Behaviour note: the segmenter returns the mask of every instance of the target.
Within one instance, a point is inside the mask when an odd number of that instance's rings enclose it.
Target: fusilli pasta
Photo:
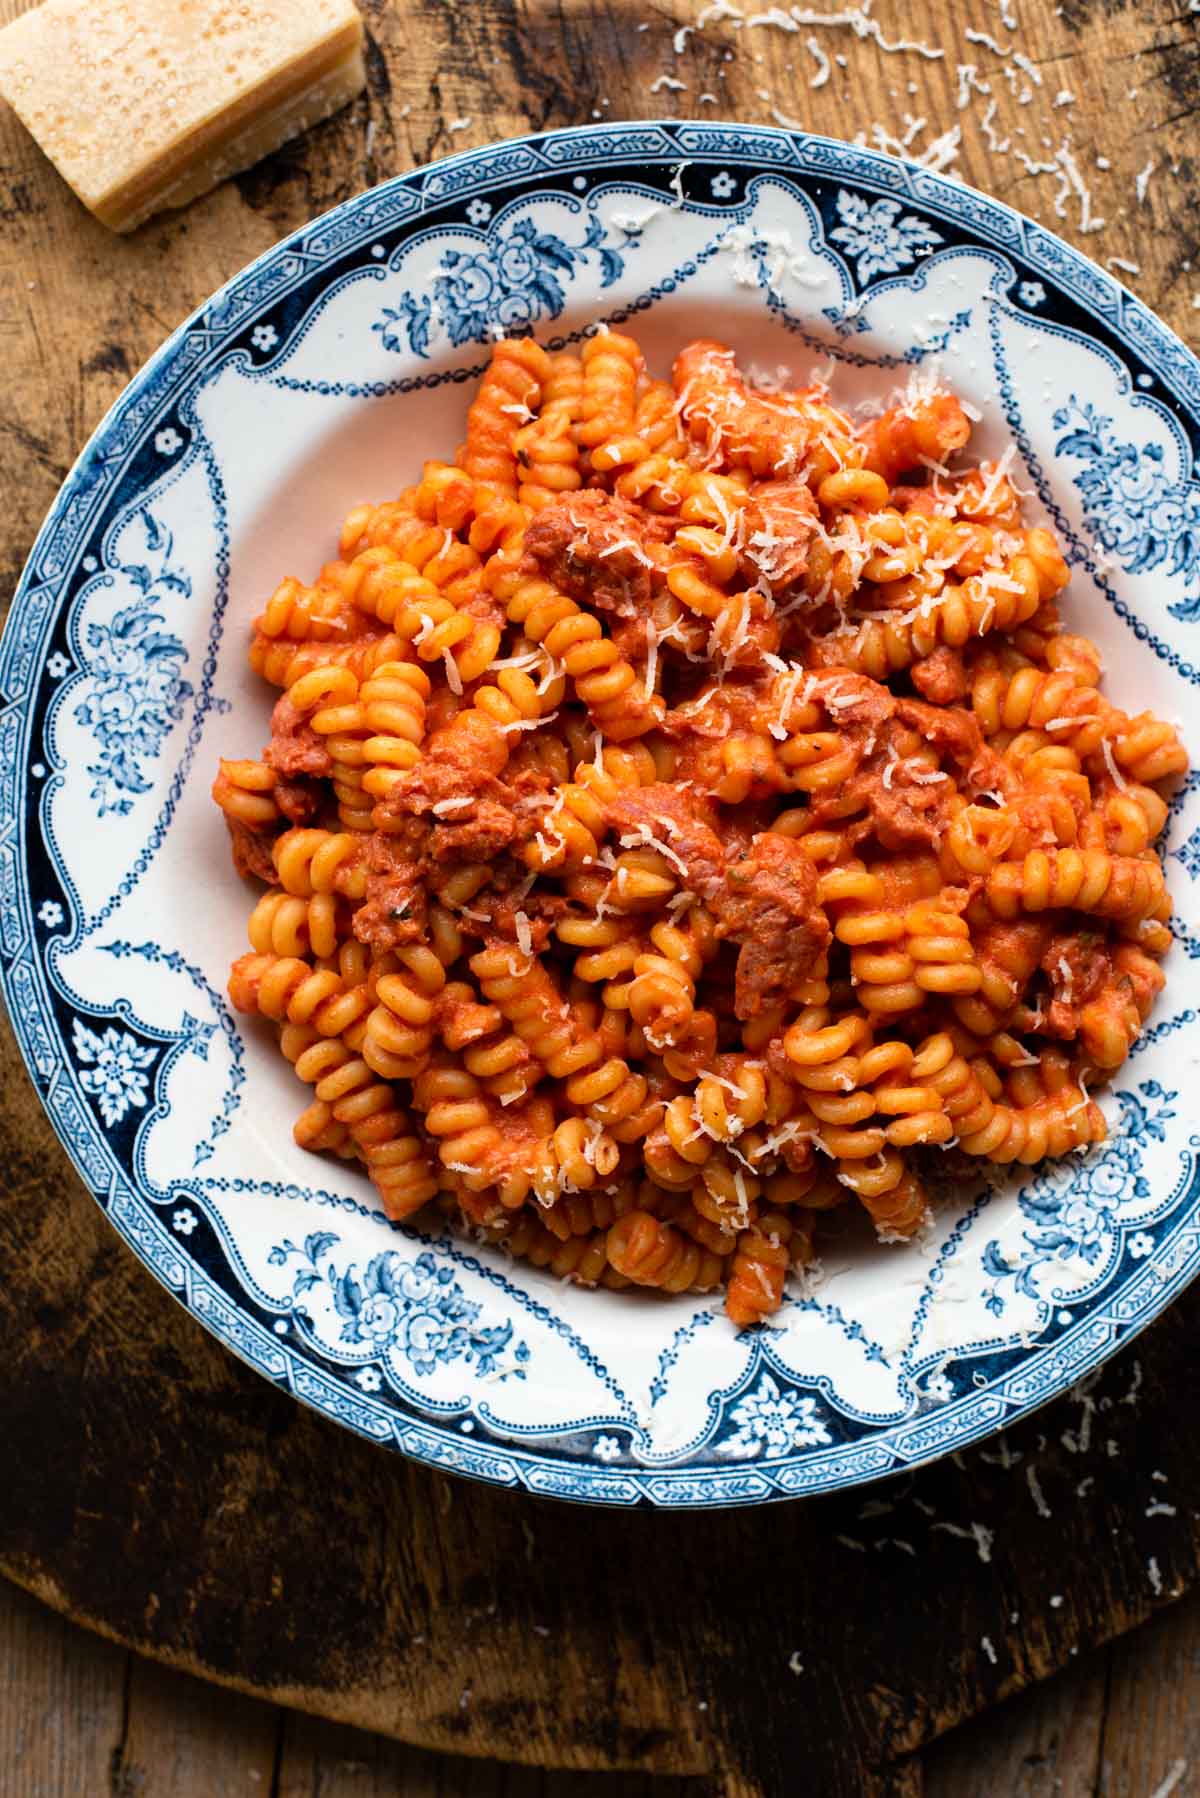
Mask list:
[[[581,1284],[724,1293],[732,1323],[751,1327],[774,1313],[829,1210],[857,1206],[885,1242],[913,1236],[930,1212],[922,1170],[944,1155],[1028,1164],[1100,1141],[1105,1120],[1090,1094],[1127,1056],[1162,985],[1171,906],[1155,841],[1168,815],[1162,789],[1188,765],[1175,728],[1145,713],[1130,717],[1100,691],[1100,657],[1086,638],[1063,631],[1057,602],[1070,573],[1049,530],[1027,523],[1005,464],[948,467],[970,438],[968,413],[947,391],[905,397],[858,423],[818,384],[762,394],[721,344],[699,341],[680,352],[670,381],[650,379],[633,338],[601,328],[575,353],[549,355],[530,339],[497,343],[455,462],[432,461],[394,501],[355,508],[314,584],[285,578],[254,623],[251,666],[282,690],[262,759],[223,760],[214,785],[241,872],[265,883],[229,984],[235,1006],[268,1019],[312,1099],[295,1127],[299,1144],[361,1162],[396,1220],[430,1205],[509,1253]]]

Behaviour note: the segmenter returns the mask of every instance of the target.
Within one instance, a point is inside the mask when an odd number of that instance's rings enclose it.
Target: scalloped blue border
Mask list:
[[[231,1298],[130,1184],[102,1130],[75,1090],[39,966],[26,872],[27,827],[26,750],[45,642],[58,617],[69,573],[152,417],[161,423],[204,366],[268,304],[274,305],[327,262],[366,237],[415,222],[430,209],[540,175],[558,183],[567,172],[715,159],[765,174],[850,182],[876,193],[902,196],[1041,274],[1074,306],[1124,342],[1155,375],[1195,430],[1200,420],[1200,362],[1144,305],[1090,260],[1003,203],[909,164],[837,141],[771,128],[705,121],[631,122],[529,136],[448,157],[349,200],[264,253],[180,325],[109,410],[72,468],[39,534],[21,579],[0,648],[0,859],[0,980],[25,1062],[73,1162],[116,1228],[158,1279],[217,1337],[266,1377],[356,1432],[444,1470],[545,1495],[618,1505],[717,1506],[749,1503],[861,1483],[928,1461],[992,1432],[1059,1393],[1151,1321],[1200,1268],[1200,1156],[1180,1174],[1180,1224],[1161,1242],[1158,1256],[1066,1329],[981,1389],[869,1438],[788,1462],[610,1471],[549,1450],[473,1441],[426,1417],[405,1415],[397,1404],[358,1395]],[[743,1391],[767,1363],[760,1352],[734,1386]]]

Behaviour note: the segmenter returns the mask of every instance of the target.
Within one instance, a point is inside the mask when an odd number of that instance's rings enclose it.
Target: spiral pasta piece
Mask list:
[[[544,580],[532,579],[519,582],[508,602],[508,617],[532,641],[540,644],[563,666],[578,695],[606,736],[622,742],[650,730],[662,716],[662,702],[647,694],[629,662],[605,635],[598,620]]]
[[[363,987],[348,987],[340,975],[328,969],[316,969],[300,957],[282,956],[270,953],[242,955],[232,966],[228,991],[237,1010],[255,1012],[276,1021],[308,1024],[322,1036],[340,1036],[363,1016],[371,1003]]]
[[[581,484],[580,452],[574,428],[581,415],[584,392],[583,362],[573,354],[552,355],[543,388],[541,410],[533,421],[519,428],[512,440],[517,459],[519,482],[518,496],[522,504],[535,511],[553,502],[561,494],[577,490]]]
[[[607,1232],[606,1246],[609,1262],[615,1270],[637,1285],[650,1286],[669,1292],[708,1291],[721,1283],[724,1271],[721,1258],[707,1251],[672,1225],[660,1222],[644,1211],[632,1210],[616,1221]]]
[[[459,456],[460,465],[474,480],[483,481],[516,498],[518,482],[518,467],[515,438],[521,423],[535,414],[551,371],[548,355],[530,339],[504,340],[496,343],[488,370],[468,413],[466,441]]]

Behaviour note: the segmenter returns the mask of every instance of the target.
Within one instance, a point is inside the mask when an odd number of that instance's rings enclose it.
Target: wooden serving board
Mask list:
[[[706,1775],[729,1794],[916,1794],[921,1774],[903,1758],[938,1733],[1131,1625],[1197,1581],[1200,1536],[1188,1498],[1200,1476],[1200,1447],[1186,1402],[1200,1375],[1200,1291],[1192,1291],[1081,1397],[1063,1399],[994,1444],[866,1493],[715,1515],[593,1512],[460,1483],[382,1452],[303,1409],[228,1356],[134,1261],[71,1173],[6,1037],[0,1108],[0,1442],[0,1568],[62,1611],[152,1656],[268,1698],[434,1747],[556,1766]],[[1066,131],[1106,229],[1076,240],[1099,260],[1119,256],[1141,295],[1186,333],[1200,282],[1185,142],[1200,93],[1196,18],[1169,0],[1040,9],[1011,37],[987,0],[877,4],[882,33],[945,52],[886,51],[850,27],[700,21],[700,0],[628,8],[614,0],[362,0],[370,31],[370,93],[353,108],[188,210],[117,241],[86,217],[12,119],[0,119],[0,441],[0,568],[10,589],[68,463],[127,378],[192,306],[278,236],[372,181],[454,149],[521,131],[601,118],[687,114],[792,119],[842,137],[877,123],[919,148],[959,124],[957,172],[1074,235],[1081,219],[1077,194],[1054,216],[1060,178],[1024,166],[1050,161]],[[1004,74],[1017,49],[1041,79]],[[24,9],[23,0],[0,0],[0,21]],[[812,35],[832,67],[822,86]]]
[[[892,1766],[931,1737],[1138,1621],[1198,1578],[1200,1534],[1189,1499],[1200,1477],[1200,1442],[1180,1401],[1200,1381],[1200,1290],[1193,1289],[1080,1399],[1063,1399],[996,1442],[891,1484],[844,1496],[713,1514],[593,1511],[480,1487],[412,1465],[338,1429],[234,1360],[151,1280],[79,1187],[8,1046],[10,1074],[0,1095],[0,1157],[9,1179],[0,1219],[0,1416],[6,1473],[0,1483],[0,1568],[70,1616],[168,1662],[290,1705],[439,1748],[550,1765],[718,1775],[726,1793],[769,1798],[797,1789],[832,1798],[920,1792],[917,1770]],[[803,1765],[812,1787],[785,1783]]]

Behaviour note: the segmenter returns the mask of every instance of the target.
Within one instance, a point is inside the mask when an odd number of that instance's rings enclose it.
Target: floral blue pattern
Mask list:
[[[440,1364],[463,1360],[481,1375],[523,1379],[530,1352],[523,1340],[514,1344],[511,1362],[502,1364],[501,1357],[513,1341],[513,1323],[480,1324],[481,1305],[467,1300],[450,1266],[427,1251],[410,1260],[391,1250],[372,1256],[361,1277],[351,1264],[340,1275],[331,1263],[320,1264],[341,1239],[336,1233],[321,1231],[306,1235],[302,1248],[287,1238],[270,1251],[269,1265],[284,1266],[295,1256],[302,1263],[293,1274],[293,1305],[326,1282],[342,1324],[341,1339],[347,1343],[366,1346],[377,1355],[390,1350],[408,1361],[416,1374],[430,1374]]]
[[[1194,572],[1200,563],[1200,482],[1170,479],[1165,471],[1163,451],[1157,443],[1140,445],[1119,438],[1111,419],[1072,395],[1068,405],[1056,411],[1052,422],[1061,435],[1056,445],[1057,454],[1080,460],[1086,465],[1075,477],[1075,484],[1083,496],[1085,520],[1101,547],[1131,573],[1160,567],[1172,574]],[[1200,590],[1195,596],[1168,607],[1174,617],[1190,620],[1200,617]]]
[[[601,287],[607,287],[623,273],[623,256],[605,242],[605,228],[593,214],[581,246],[570,245],[558,234],[539,230],[531,218],[519,220],[506,231],[491,229],[475,255],[452,249],[443,255],[431,294],[416,296],[406,289],[396,307],[385,307],[374,327],[388,349],[399,351],[406,346],[416,355],[427,358],[434,327],[442,328],[454,346],[528,332],[537,320],[559,314],[565,305],[564,281],[572,279],[594,253],[599,261]]]
[[[1014,1291],[1050,1309],[1037,1281],[1046,1265],[1077,1260],[1094,1267],[1112,1242],[1120,1206],[1149,1196],[1150,1188],[1141,1170],[1146,1138],[1165,1141],[1167,1123],[1177,1115],[1168,1107],[1178,1094],[1149,1079],[1134,1092],[1123,1090],[1115,1094],[1122,1111],[1122,1125],[1105,1152],[1079,1165],[1068,1161],[1054,1163],[1018,1195],[1021,1210],[1032,1226],[1024,1232],[1024,1247],[1015,1259],[1006,1258],[995,1239],[985,1249],[982,1266],[995,1282],[985,1293],[986,1308],[998,1317],[1007,1307],[1001,1284],[1011,1279]]]
[[[1200,874],[1200,826],[1198,826],[1179,847],[1170,852],[1177,858],[1193,880]]]
[[[105,1125],[111,1128],[120,1123],[131,1106],[140,1109],[146,1105],[148,1078],[144,1070],[152,1064],[156,1052],[153,1046],[140,1045],[128,1032],[120,1032],[110,1026],[98,1036],[77,1017],[73,1021],[73,1046],[81,1071],[79,1076],[81,1087],[96,1099]]]
[[[831,1439],[827,1428],[818,1414],[816,1400],[793,1390],[782,1391],[770,1372],[764,1370],[753,1389],[731,1408],[730,1419],[737,1428],[717,1441],[717,1452],[740,1459],[777,1459],[789,1454],[796,1448],[828,1444]]]
[[[76,719],[91,727],[100,748],[99,758],[86,769],[94,781],[91,796],[98,804],[98,815],[129,813],[133,796],[148,791],[151,784],[142,767],[142,758],[155,759],[170,728],[179,722],[192,689],[179,673],[188,653],[177,637],[161,628],[165,619],[153,606],[169,593],[191,596],[190,576],[171,565],[172,535],[144,508],[139,515],[145,538],[145,560],[137,564],[114,564],[138,589],[140,600],[118,612],[109,624],[91,623],[87,630],[89,691],[75,710]]]
[[[840,189],[836,197],[836,208],[842,223],[829,232],[830,241],[841,245],[855,262],[859,284],[865,286],[875,275],[895,273],[912,264],[944,240],[927,222],[912,215],[903,215],[899,202],[886,198],[870,203],[860,195]]]
[[[211,1005],[216,1017],[216,1023],[201,1021],[185,1009],[180,1020],[177,1040],[186,1044],[203,1061],[207,1060],[210,1043],[219,1029],[229,1050],[229,1069],[223,1098],[206,1136],[194,1149],[193,1166],[198,1167],[212,1156],[217,1140],[229,1130],[240,1105],[246,1077],[244,1047],[228,1005],[199,969],[176,950],[167,951],[149,941],[138,944],[119,939],[101,946],[102,952],[120,960],[135,957],[186,976]]]

